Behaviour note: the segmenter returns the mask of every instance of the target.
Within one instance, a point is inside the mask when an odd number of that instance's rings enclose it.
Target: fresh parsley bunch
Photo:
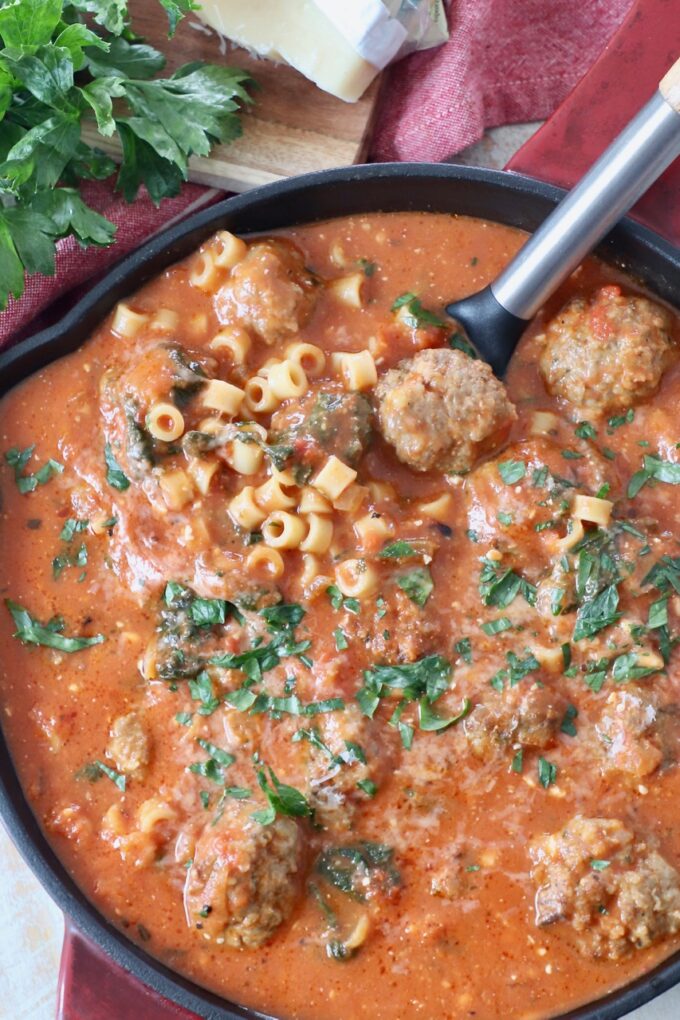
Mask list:
[[[169,78],[153,77],[166,65],[164,55],[139,40],[129,28],[127,0],[0,0],[0,310],[6,307],[10,294],[17,298],[23,293],[25,273],[54,274],[56,240],[73,235],[82,246],[111,244],[117,228],[83,201],[77,189],[80,180],[103,180],[117,171],[113,160],[81,138],[82,119],[93,117],[99,134],[109,139],[117,133],[123,150],[116,186],[131,203],[144,183],[154,203],[179,192],[190,155],[207,155],[215,142],[227,142],[240,135],[239,105],[250,101],[246,89],[249,78],[241,70],[196,62],[182,66]],[[196,6],[191,0],[158,0],[168,15],[170,36],[183,15]]]

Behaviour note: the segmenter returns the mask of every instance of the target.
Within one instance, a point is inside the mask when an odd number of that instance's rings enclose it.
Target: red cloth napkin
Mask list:
[[[476,0],[452,0],[449,10],[450,40],[440,48],[412,55],[390,69],[372,146],[371,159],[440,161],[479,139],[486,127],[545,118],[555,109],[591,64],[625,16],[633,0]],[[177,198],[165,200],[157,210],[144,192],[131,207],[116,195],[111,182],[83,186],[85,200],[118,225],[117,243],[109,249],[81,249],[72,238],[59,243],[56,277],[34,276],[27,281],[25,294],[0,314],[0,348],[60,315],[104,269],[171,222],[223,196],[217,191],[187,184]]]

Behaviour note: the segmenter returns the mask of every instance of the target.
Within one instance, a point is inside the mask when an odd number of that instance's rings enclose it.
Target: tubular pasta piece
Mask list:
[[[201,401],[204,406],[231,417],[235,416],[239,411],[245,395],[243,390],[223,380],[211,379],[201,392]]]
[[[348,559],[338,565],[335,572],[337,585],[344,596],[362,599],[368,598],[375,594],[378,588],[379,578],[377,571],[362,559]]]
[[[237,327],[230,327],[220,330],[207,345],[213,350],[221,352],[227,351],[236,365],[244,365],[252,344],[251,338],[245,329]]]
[[[276,397],[281,401],[291,398],[302,396],[308,389],[308,380],[302,367],[294,361],[287,359],[271,367],[268,376],[269,386]]]
[[[216,289],[218,278],[218,269],[214,254],[208,249],[198,252],[194,259],[191,270],[189,274],[189,281],[191,285],[206,293],[211,293]]]
[[[218,267],[225,269],[231,269],[237,264],[243,260],[247,253],[248,247],[246,243],[235,235],[228,231],[219,231],[212,240],[213,255],[215,263]]]
[[[155,438],[162,441],[171,442],[179,438],[184,433],[184,419],[182,414],[173,404],[166,402],[160,402],[152,405],[147,414],[145,422],[148,432]]]
[[[534,645],[531,650],[539,663],[548,671],[554,673],[559,673],[563,671],[564,667],[564,658],[561,646],[552,646]]]
[[[291,473],[274,471],[269,479],[255,490],[255,498],[259,507],[268,512],[290,509],[296,506],[297,502],[296,487]]]
[[[263,523],[261,527],[264,542],[271,548],[286,549],[295,549],[300,547],[305,535],[306,528],[303,520],[299,517],[281,509],[270,514]]]
[[[333,522],[327,517],[322,516],[316,513],[309,513],[306,518],[308,527],[307,533],[299,547],[303,552],[321,554],[325,553],[330,546],[333,534]]]
[[[326,355],[319,347],[310,343],[297,341],[288,345],[286,349],[286,358],[300,366],[305,373],[307,377],[314,378],[319,376],[323,373],[326,363]]]
[[[238,473],[244,475],[252,475],[257,473],[261,468],[264,456],[262,448],[254,441],[241,438],[236,438],[227,445],[224,455],[225,461]]]
[[[393,534],[394,527],[391,521],[383,515],[368,513],[354,522],[354,529],[358,539],[365,551],[372,551],[381,546],[383,542]]]
[[[358,472],[351,468],[334,455],[331,455],[311,482],[312,486],[317,489],[333,503],[355,480]]]
[[[396,491],[391,483],[380,481],[372,480],[368,482],[368,488],[372,498],[376,502],[396,500]]]
[[[174,310],[162,308],[155,312],[150,322],[150,327],[154,332],[171,333],[175,331],[179,324],[179,314]]]
[[[251,486],[245,486],[240,492],[231,499],[228,508],[229,515],[237,526],[248,531],[255,529],[265,520],[267,513],[255,502],[255,489]]]
[[[175,812],[168,804],[157,797],[152,797],[140,803],[137,813],[138,824],[139,830],[143,833],[149,833],[160,823],[173,820],[176,816]]]
[[[370,351],[366,350],[356,353],[344,352],[334,353],[331,358],[333,368],[342,377],[345,387],[351,391],[361,391],[371,389],[377,382],[377,372],[374,359]]]
[[[244,388],[245,394],[245,406],[253,413],[269,413],[276,409],[279,403],[266,378],[259,376],[254,376],[247,381]]]
[[[613,502],[608,500],[597,497],[593,497],[581,494],[576,494],[573,500],[571,513],[572,511],[572,517],[605,527],[609,524],[613,507]]]
[[[302,489],[298,505],[299,512],[303,514],[318,513],[316,514],[332,513],[333,508],[329,500],[318,491],[310,486],[306,486]]]
[[[127,304],[120,302],[115,309],[111,326],[111,330],[119,336],[130,339],[136,337],[141,330],[147,323],[149,318],[148,315],[133,311]]]
[[[344,490],[333,502],[333,507],[337,510],[349,513],[355,513],[361,506],[367,497],[369,493],[367,488],[359,484],[353,483]]]
[[[555,431],[559,424],[559,418],[553,412],[537,411],[532,414],[530,426],[530,434],[535,435],[547,435]]]
[[[580,542],[586,534],[581,520],[572,517],[568,523],[568,531],[566,535],[558,541],[557,545],[560,551],[568,551]]]
[[[264,545],[257,545],[249,552],[246,558],[246,567],[250,573],[268,580],[275,580],[281,577],[284,571],[284,561],[278,550]]]
[[[190,478],[184,470],[178,468],[166,472],[159,477],[159,483],[166,506],[173,510],[180,510],[194,498],[194,489]]]
[[[445,522],[450,513],[452,498],[450,493],[444,493],[443,494],[427,502],[418,504],[418,510],[422,513],[434,520],[440,522]]]
[[[362,289],[366,278],[362,272],[357,272],[336,279],[331,281],[327,284],[327,288],[332,295],[340,302],[348,307],[361,308],[362,304]]]
[[[215,459],[194,458],[190,460],[187,466],[187,471],[201,495],[206,495],[209,490],[212,479],[219,468],[219,461]]]

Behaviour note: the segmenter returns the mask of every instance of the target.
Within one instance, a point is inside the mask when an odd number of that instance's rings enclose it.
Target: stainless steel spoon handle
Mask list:
[[[498,303],[519,319],[528,320],[563,281],[680,153],[680,113],[676,95],[666,88],[667,99],[659,90],[611,144],[576,186],[553,211],[491,286],[491,290]]]

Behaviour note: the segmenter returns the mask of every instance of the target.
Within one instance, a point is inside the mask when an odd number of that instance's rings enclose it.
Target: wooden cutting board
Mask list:
[[[188,15],[181,23],[173,39],[168,41],[166,15],[156,0],[131,0],[132,28],[168,56],[166,71],[171,72],[182,64],[196,60],[227,64],[247,70],[258,83],[254,105],[243,114],[243,136],[227,146],[216,146],[209,157],[195,157],[190,162],[190,179],[199,183],[238,192],[296,174],[359,162],[363,159],[379,88],[377,80],[357,103],[348,104],[322,91],[289,66],[256,58],[243,49],[233,47],[200,23],[195,14]],[[115,158],[118,153],[115,143],[94,135],[88,138]]]

